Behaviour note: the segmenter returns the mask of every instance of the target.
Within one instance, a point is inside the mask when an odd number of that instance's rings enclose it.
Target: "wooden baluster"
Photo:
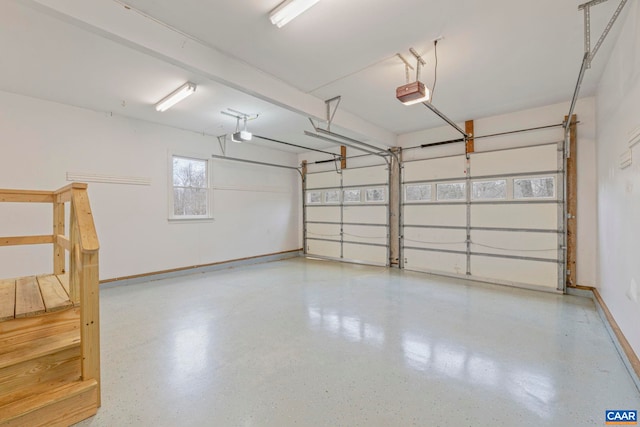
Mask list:
[[[53,260],[54,274],[59,275],[65,273],[66,263],[65,261],[66,257],[65,248],[58,243],[57,238],[58,235],[65,235],[65,204],[56,200],[53,205]]]

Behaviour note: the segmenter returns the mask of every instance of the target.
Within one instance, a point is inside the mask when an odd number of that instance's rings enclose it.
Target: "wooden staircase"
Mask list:
[[[85,185],[75,183],[56,191],[0,190],[0,202],[49,203],[53,205],[53,235],[40,236],[0,237],[0,247],[29,244],[53,244],[54,274],[32,276],[6,280],[0,279],[0,426],[68,426],[95,414],[100,404],[99,316],[98,281],[98,243]],[[70,225],[66,234],[65,207],[70,204]],[[67,266],[66,251],[71,253]]]

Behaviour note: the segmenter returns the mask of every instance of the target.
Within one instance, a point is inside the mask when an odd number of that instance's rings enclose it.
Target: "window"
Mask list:
[[[346,203],[356,203],[361,202],[361,190],[359,189],[349,189],[343,191],[343,201]]]
[[[170,218],[175,219],[199,219],[211,217],[210,203],[209,164],[208,159],[178,156],[172,154],[171,159],[172,195]]]
[[[306,194],[306,203],[309,204],[320,204],[322,201],[322,192],[318,191],[308,191]]]
[[[431,193],[432,189],[430,184],[422,184],[418,185],[405,185],[405,202],[420,201],[427,201],[431,200]]]
[[[329,190],[324,193],[324,202],[328,204],[335,204],[340,202],[340,191],[338,190]]]
[[[514,199],[531,198],[553,198],[555,195],[555,177],[541,177],[539,178],[534,178],[514,179]]]
[[[466,191],[466,183],[445,183],[441,184],[436,184],[437,200],[441,201],[444,200],[465,200],[466,198],[465,189]]]
[[[380,202],[384,203],[386,199],[386,190],[383,186],[378,188],[372,188],[366,189],[365,194],[365,202]]]
[[[477,200],[502,199],[506,199],[506,180],[496,180],[492,181],[480,181],[472,183],[472,199]]]

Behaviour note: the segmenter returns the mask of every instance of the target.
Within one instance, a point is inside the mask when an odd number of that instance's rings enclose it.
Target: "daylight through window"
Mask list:
[[[209,181],[208,164],[207,160],[175,156],[172,156],[172,165],[173,200],[172,213],[174,218],[200,218],[209,216]]]

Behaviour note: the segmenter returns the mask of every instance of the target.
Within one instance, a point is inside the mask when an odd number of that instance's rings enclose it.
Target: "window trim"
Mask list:
[[[167,161],[168,165],[167,170],[167,180],[168,186],[167,190],[168,212],[168,221],[178,223],[183,222],[214,221],[213,210],[213,163],[211,158],[205,154],[183,152],[181,151],[169,151]],[[173,173],[173,159],[175,157],[200,161],[204,161],[206,165],[207,183],[206,191],[207,195],[207,215],[174,215],[174,196]]]

